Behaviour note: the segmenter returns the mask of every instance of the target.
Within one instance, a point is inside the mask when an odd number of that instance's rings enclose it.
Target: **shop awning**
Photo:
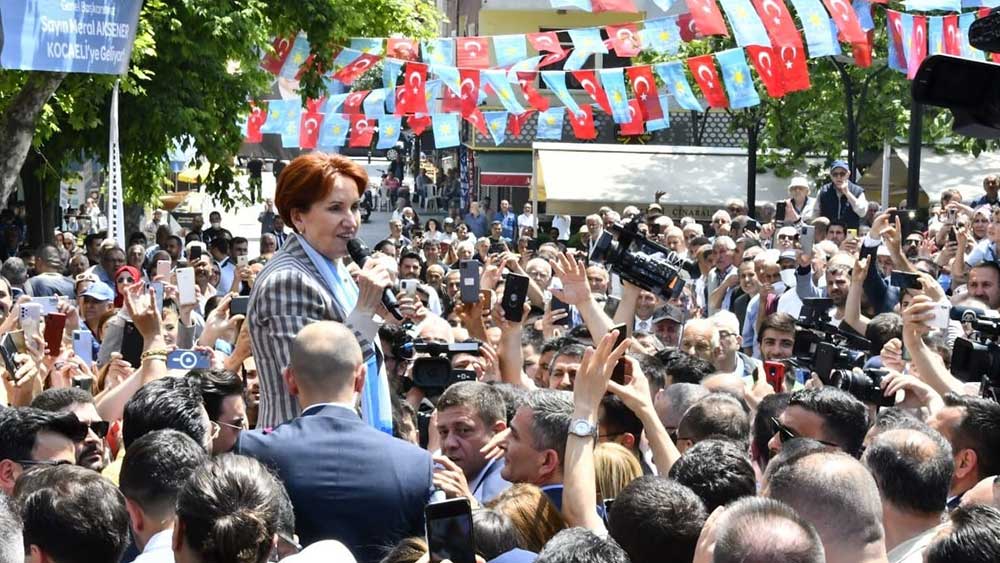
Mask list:
[[[618,209],[630,204],[643,206],[653,201],[655,192],[661,190],[667,192],[661,202],[667,214],[678,217],[689,215],[706,220],[730,198],[747,199],[747,154],[743,149],[677,146],[639,146],[557,143],[534,143],[533,148],[535,172],[532,196],[546,203],[546,213],[579,215],[591,213],[604,204]],[[757,174],[756,197],[758,204],[787,197],[788,180],[768,174]]]
[[[477,153],[477,165],[480,171],[479,182],[480,186],[495,187],[520,187],[527,188],[531,186],[532,170],[532,163],[531,154],[527,152],[483,152]]]

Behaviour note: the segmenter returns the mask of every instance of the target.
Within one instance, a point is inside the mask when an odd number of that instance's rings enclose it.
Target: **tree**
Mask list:
[[[243,139],[238,124],[248,111],[248,101],[268,95],[273,78],[258,67],[260,56],[270,48],[270,38],[304,31],[310,39],[312,62],[300,79],[304,96],[317,97],[322,91],[322,69],[330,67],[338,45],[345,45],[350,37],[398,34],[422,38],[433,34],[441,17],[429,0],[365,0],[363,10],[353,0],[298,0],[292,3],[269,0],[146,0],[142,9],[130,69],[121,82],[120,129],[123,170],[127,201],[149,203],[161,190],[169,172],[166,157],[176,139],[187,139],[212,166],[206,182],[207,191],[229,207],[240,198],[230,164]],[[92,157],[107,161],[109,94],[116,78],[111,76],[0,70],[0,133],[5,141],[0,147],[0,206],[5,206],[30,149],[39,155],[22,174],[31,174],[45,190],[55,190],[70,163]]]

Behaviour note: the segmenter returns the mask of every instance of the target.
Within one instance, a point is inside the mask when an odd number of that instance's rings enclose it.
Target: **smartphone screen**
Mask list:
[[[61,349],[66,320],[66,315],[61,313],[53,313],[46,316],[45,328],[45,332],[44,336],[48,350],[48,355],[53,356],[57,356],[61,353]]]
[[[787,201],[780,201],[775,204],[775,220],[778,224],[784,222],[787,209]]]
[[[132,322],[126,322],[124,328],[121,349],[122,358],[135,368],[141,367],[141,356],[144,345],[144,339]]]
[[[453,563],[475,563],[475,545],[474,541],[471,506],[466,498],[457,498],[429,504],[425,507],[427,541],[431,563],[438,563],[448,559]]]
[[[193,245],[188,251],[188,258],[189,263],[193,263],[200,259],[202,255],[202,249],[200,245]]]
[[[164,278],[170,275],[171,268],[172,264],[170,260],[159,260],[157,263],[156,273],[157,277]]]
[[[561,325],[570,325],[570,319],[569,310],[570,306],[566,303],[553,296],[550,302],[550,307],[553,312],[559,309],[563,310],[567,312],[566,316],[554,322],[554,324]]]
[[[249,296],[238,296],[233,298],[230,304],[230,315],[246,315],[248,311]]]
[[[477,303],[480,297],[479,293],[480,285],[479,265],[478,261],[472,260],[465,260],[460,262],[460,279],[461,283],[460,290],[460,295],[462,302],[470,304]]]
[[[901,289],[922,289],[922,284],[917,274],[901,271],[894,271],[891,272],[890,279],[890,284]]]
[[[764,369],[766,380],[772,387],[776,393],[782,393],[784,387],[785,365],[779,362],[774,362],[768,361],[764,363]]]
[[[93,366],[94,358],[93,350],[94,346],[93,335],[90,331],[84,330],[73,330],[73,346],[74,354],[82,360],[89,366]]]
[[[523,309],[529,284],[529,278],[523,275],[511,273],[507,275],[505,283],[504,292],[501,305],[506,319],[512,322],[520,322],[523,318]]]

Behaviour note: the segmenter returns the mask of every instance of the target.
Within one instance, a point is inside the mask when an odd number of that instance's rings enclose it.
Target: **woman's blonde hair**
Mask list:
[[[565,529],[566,525],[560,513],[544,493],[536,486],[528,484],[515,484],[486,503],[486,507],[494,509],[510,518],[518,532],[518,543],[521,548],[538,554],[547,542],[561,530]]]
[[[598,494],[601,501],[613,499],[633,480],[643,475],[641,466],[635,455],[622,445],[612,442],[600,443],[594,450],[596,481]]]

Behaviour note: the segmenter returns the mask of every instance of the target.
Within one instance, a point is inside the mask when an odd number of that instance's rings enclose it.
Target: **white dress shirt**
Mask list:
[[[172,542],[173,528],[168,528],[153,535],[146,544],[141,554],[133,560],[133,563],[173,563],[175,560],[172,548]]]

